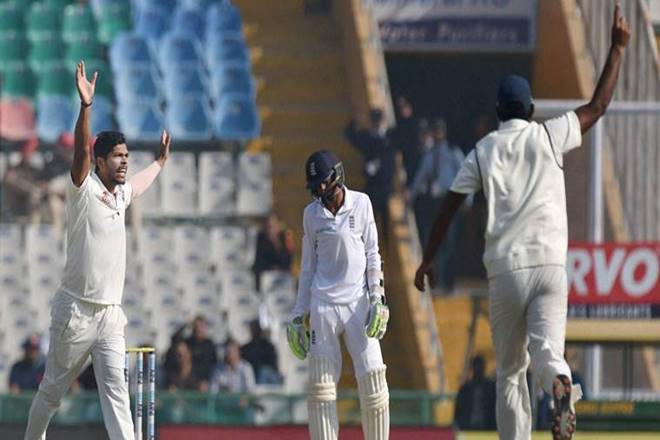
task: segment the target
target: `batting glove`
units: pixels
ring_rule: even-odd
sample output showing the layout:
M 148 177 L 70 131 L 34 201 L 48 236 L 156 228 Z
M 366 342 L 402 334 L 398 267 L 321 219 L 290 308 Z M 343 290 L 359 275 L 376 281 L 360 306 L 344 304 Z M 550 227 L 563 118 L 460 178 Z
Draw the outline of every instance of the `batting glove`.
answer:
M 303 360 L 305 359 L 309 350 L 310 343 L 309 334 L 309 314 L 302 316 L 298 316 L 293 319 L 292 322 L 287 325 L 287 341 L 292 352 L 298 359 Z
M 373 296 L 371 300 L 370 308 L 365 328 L 367 337 L 379 339 L 382 339 L 386 332 L 390 314 L 389 307 L 384 302 L 386 297 L 382 296 L 377 297 Z

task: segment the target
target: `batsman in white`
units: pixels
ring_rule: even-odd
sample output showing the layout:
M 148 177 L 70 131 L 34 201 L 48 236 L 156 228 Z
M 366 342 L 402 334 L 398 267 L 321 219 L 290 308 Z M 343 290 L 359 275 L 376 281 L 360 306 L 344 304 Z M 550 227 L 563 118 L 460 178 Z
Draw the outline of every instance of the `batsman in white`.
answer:
M 127 182 L 126 177 L 129 155 L 124 136 L 119 132 L 105 131 L 98 134 L 93 147 L 95 170 L 90 172 L 92 161 L 90 123 L 97 73 L 88 81 L 83 61 L 76 66 L 76 83 L 81 102 L 79 115 L 75 128 L 75 152 L 66 194 L 67 255 L 62 283 L 54 298 L 51 312 L 50 343 L 44 377 L 31 405 L 25 440 L 45 439 L 47 426 L 63 397 L 91 354 L 106 429 L 111 440 L 133 440 L 134 434 L 128 391 L 124 378 L 125 339 L 124 330 L 127 321 L 121 307 L 125 277 L 126 255 L 125 211 L 134 198 L 138 197 L 147 190 L 161 170 L 169 154 L 170 136 L 163 131 L 158 159 Z
M 469 194 L 483 190 L 488 208 L 484 260 L 488 275 L 490 307 L 489 316 L 496 357 L 497 385 L 497 419 L 499 438 L 503 440 L 527 440 L 531 438 L 531 415 L 526 373 L 531 358 L 531 368 L 544 390 L 552 395 L 554 400 L 552 431 L 554 440 L 571 440 L 575 427 L 575 403 L 581 396 L 581 389 L 572 386 L 570 369 L 563 357 L 564 351 L 567 305 L 567 283 L 565 267 L 567 248 L 567 219 L 563 167 L 563 154 L 581 145 L 583 135 L 605 112 L 611 100 L 617 80 L 622 57 L 630 36 L 628 25 L 621 15 L 618 3 L 615 8 L 610 51 L 590 103 L 541 124 L 531 121 L 534 109 L 529 83 L 519 76 L 507 76 L 499 86 L 496 110 L 500 123 L 499 128 L 481 139 L 465 160 L 453 184 L 434 226 L 415 279 L 416 288 L 423 290 L 426 275 L 432 283 L 432 261 L 454 214 Z
M 339 338 L 342 334 L 352 360 L 358 384 L 364 434 L 366 440 L 386 440 L 389 436 L 389 395 L 386 378 L 386 368 L 383 362 L 379 341 L 385 333 L 390 312 L 385 303 L 383 276 L 378 245 L 378 237 L 371 202 L 366 194 L 350 190 L 345 185 L 345 175 L 342 163 L 329 151 L 322 150 L 311 154 L 306 163 L 307 187 L 315 199 L 304 210 L 303 222 L 304 232 L 302 251 L 302 262 L 297 299 L 287 331 L 288 342 L 294 354 L 302 360 L 309 354 L 309 385 L 308 402 L 309 426 L 312 440 L 334 440 L 338 438 L 338 424 L 336 404 L 336 385 L 340 376 L 342 361 Z

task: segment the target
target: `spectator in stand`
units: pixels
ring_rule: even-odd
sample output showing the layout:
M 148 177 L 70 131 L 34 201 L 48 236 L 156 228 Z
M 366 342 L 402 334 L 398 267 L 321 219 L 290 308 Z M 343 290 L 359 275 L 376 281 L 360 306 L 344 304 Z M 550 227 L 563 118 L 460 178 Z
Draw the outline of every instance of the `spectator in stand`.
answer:
M 258 234 L 256 253 L 253 268 L 257 290 L 260 290 L 260 276 L 263 271 L 274 270 L 278 270 L 290 272 L 295 247 L 293 237 L 291 231 L 287 230 L 282 230 L 279 219 L 275 213 L 271 213 L 265 220 L 261 230 Z
M 42 172 L 39 177 L 45 184 L 50 217 L 49 220 L 61 231 L 63 227 L 66 187 L 70 172 L 71 167 L 73 163 L 74 141 L 73 136 L 69 133 L 63 133 L 58 139 L 54 147 L 52 154 L 47 158 Z
M 257 384 L 282 384 L 282 378 L 278 370 L 278 356 L 275 347 L 269 339 L 267 331 L 261 328 L 259 320 L 255 319 L 250 323 L 251 339 L 248 343 L 242 346 L 240 350 L 241 355 L 252 367 Z
M 230 338 L 225 343 L 225 349 L 224 362 L 219 365 L 216 369 L 211 384 L 211 392 L 217 393 L 221 392 L 234 393 L 250 393 L 254 390 L 255 384 L 255 378 L 253 370 L 250 364 L 241 358 L 239 343 Z
M 423 243 L 433 219 L 428 217 L 428 207 L 432 205 L 432 200 L 428 190 L 428 186 L 424 185 L 420 188 L 417 188 L 414 197 L 412 194 L 414 179 L 404 191 L 404 198 L 407 204 L 412 205 L 414 211 L 416 224 L 420 243 Z M 417 136 L 419 145 L 418 147 L 422 158 L 426 153 L 431 150 L 434 144 L 433 133 L 428 120 L 424 118 L 418 121 L 417 126 L 418 133 Z M 413 174 L 417 175 L 417 169 Z M 419 166 L 419 160 L 417 165 Z
M 393 147 L 401 153 L 404 167 L 406 174 L 406 187 L 409 188 L 412 184 L 423 152 L 420 140 L 418 126 L 418 122 L 414 115 L 413 107 L 408 99 L 404 96 L 400 96 L 396 99 L 397 125 L 390 132 L 389 136 L 391 140 Z
M 45 359 L 41 352 L 40 338 L 36 335 L 30 335 L 24 342 L 22 346 L 24 353 L 23 358 L 11 367 L 9 378 L 9 393 L 16 394 L 26 390 L 36 390 L 44 376 L 45 368 Z
M 23 144 L 20 151 L 21 159 L 19 163 L 8 168 L 5 173 L 2 189 L 3 208 L 2 217 L 3 221 L 13 221 L 34 222 L 38 220 L 41 205 L 46 195 L 46 187 L 40 179 L 41 169 L 35 166 L 32 160 L 39 144 L 37 139 L 32 139 Z
M 433 137 L 433 147 L 424 154 L 411 189 L 410 198 L 416 199 L 419 194 L 427 194 L 419 206 L 419 218 L 424 220 L 420 231 L 423 243 L 427 242 L 431 227 L 431 223 L 436 217 L 446 195 L 464 160 L 464 156 L 460 148 L 449 143 L 447 139 L 447 127 L 444 119 L 439 118 L 434 121 L 432 129 Z M 435 273 L 438 286 L 447 292 L 453 289 L 455 282 L 455 257 L 462 219 L 457 216 L 453 221 L 435 262 Z
M 370 111 L 371 128 L 364 130 L 358 130 L 355 121 L 351 121 L 345 130 L 345 134 L 350 143 L 361 152 L 364 157 L 363 171 L 366 181 L 364 191 L 370 197 L 376 219 L 380 220 L 384 239 L 386 239 L 389 225 L 389 217 L 388 206 L 389 198 L 392 193 L 396 168 L 395 150 L 392 146 L 387 134 L 386 122 L 382 110 L 375 108 Z
M 174 347 L 175 363 L 167 374 L 166 382 L 165 386 L 169 391 L 180 390 L 207 391 L 208 387 L 193 374 L 193 362 L 191 353 L 187 344 L 182 341 L 178 341 Z
M 461 386 L 456 399 L 455 408 L 454 423 L 462 430 L 496 430 L 496 417 L 495 413 L 496 397 L 496 386 L 494 381 L 486 377 L 485 372 L 485 360 L 483 356 L 477 354 L 472 361 L 472 378 Z
M 217 362 L 217 354 L 215 344 L 208 336 L 208 329 L 206 320 L 203 315 L 199 315 L 194 318 L 192 325 L 192 334 L 186 341 L 191 354 L 192 360 L 193 375 L 200 383 L 203 388 L 207 388 Z

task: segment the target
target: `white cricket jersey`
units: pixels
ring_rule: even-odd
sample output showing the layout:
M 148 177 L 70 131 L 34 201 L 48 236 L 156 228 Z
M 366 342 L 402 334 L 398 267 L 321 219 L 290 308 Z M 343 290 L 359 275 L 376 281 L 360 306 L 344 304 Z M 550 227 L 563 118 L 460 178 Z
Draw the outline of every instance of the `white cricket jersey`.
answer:
M 61 289 L 70 295 L 85 301 L 100 304 L 121 304 L 125 278 L 126 253 L 125 212 L 131 201 L 132 195 L 132 187 L 130 183 L 116 186 L 114 194 L 110 193 L 95 173 L 91 173 L 85 179 L 80 187 L 76 187 L 69 177 L 66 197 L 67 227 L 67 257 Z
M 381 259 L 378 246 L 378 237 L 371 202 L 366 194 L 345 188 L 345 196 L 343 204 L 334 216 L 319 200 L 314 201 L 305 208 L 303 218 L 304 234 L 302 248 L 302 260 L 297 302 L 293 314 L 298 315 L 308 311 L 311 295 L 325 302 L 336 304 L 350 303 L 358 299 L 367 292 L 367 269 L 381 270 Z M 380 282 L 380 274 L 377 279 L 372 282 Z
M 582 140 L 580 124 L 577 115 L 572 111 L 559 117 L 539 123 L 516 119 L 502 122 L 497 130 L 490 133 L 480 140 L 465 160 L 451 187 L 452 191 L 460 193 L 473 193 L 483 189 L 488 205 L 488 220 L 485 235 L 485 250 L 483 258 L 489 277 L 505 272 L 531 266 L 554 264 L 565 265 L 567 249 L 567 222 L 565 188 L 563 169 L 563 154 L 581 145 Z

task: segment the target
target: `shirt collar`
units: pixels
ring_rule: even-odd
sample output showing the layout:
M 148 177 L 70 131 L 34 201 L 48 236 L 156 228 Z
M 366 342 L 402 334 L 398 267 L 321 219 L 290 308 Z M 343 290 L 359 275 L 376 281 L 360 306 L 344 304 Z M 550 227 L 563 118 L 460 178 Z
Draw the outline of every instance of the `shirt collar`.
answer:
M 350 190 L 344 185 L 344 200 L 342 205 L 339 209 L 337 213 L 338 214 L 344 211 L 347 211 L 352 209 L 355 203 L 354 196 Z M 319 216 L 333 218 L 334 216 L 330 212 L 323 204 L 320 199 L 317 199 L 317 211 Z
M 528 126 L 530 122 L 526 120 L 520 119 L 510 119 L 504 122 L 500 122 L 499 126 L 499 130 L 519 130 L 524 128 Z

